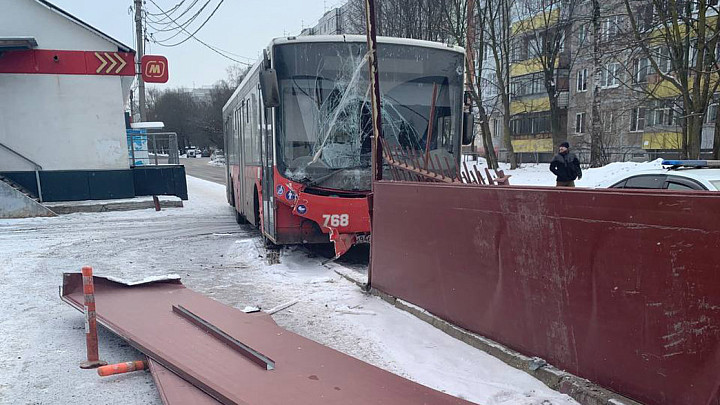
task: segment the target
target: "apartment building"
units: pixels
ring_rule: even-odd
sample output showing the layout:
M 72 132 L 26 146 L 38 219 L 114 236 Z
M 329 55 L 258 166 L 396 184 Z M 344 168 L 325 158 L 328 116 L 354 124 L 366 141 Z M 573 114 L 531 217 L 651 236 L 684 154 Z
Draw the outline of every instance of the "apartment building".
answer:
M 353 4 L 346 2 L 341 5 L 328 10 L 324 14 L 313 27 L 304 28 L 300 34 L 301 36 L 308 35 L 327 35 L 350 34 L 364 34 L 359 30 L 354 28 L 353 21 Z
M 521 162 L 547 162 L 555 152 L 551 126 L 553 116 L 546 86 L 548 66 L 543 66 L 540 53 L 548 50 L 546 41 L 561 38 L 552 77 L 556 93 L 556 115 L 560 122 L 561 137 L 569 141 L 584 162 L 589 162 L 593 141 L 603 162 L 653 159 L 659 157 L 671 158 L 679 156 L 683 147 L 683 124 L 686 114 L 680 92 L 661 77 L 660 72 L 673 75 L 676 69 L 666 47 L 657 41 L 648 42 L 649 56 L 638 43 L 623 1 L 602 2 L 597 32 L 592 20 L 592 1 L 577 1 L 570 17 L 563 14 L 560 1 L 555 8 L 541 10 L 535 15 L 518 17 L 512 27 L 513 41 L 510 70 L 511 118 L 511 136 L 513 149 Z M 647 2 L 632 10 L 636 29 L 645 33 L 659 31 L 657 11 Z M 703 113 L 701 151 L 704 156 L 712 150 L 717 104 L 716 100 Z M 494 138 L 500 139 L 502 112 L 495 108 L 491 128 Z M 689 65 L 693 66 L 694 51 L 692 47 L 688 52 Z M 501 143 L 500 157 L 505 158 L 508 147 Z

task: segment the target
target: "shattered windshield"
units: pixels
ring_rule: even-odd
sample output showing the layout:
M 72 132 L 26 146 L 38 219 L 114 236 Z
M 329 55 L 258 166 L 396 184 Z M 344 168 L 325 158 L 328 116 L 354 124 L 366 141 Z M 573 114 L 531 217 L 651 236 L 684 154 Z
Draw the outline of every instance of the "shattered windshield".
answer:
M 275 48 L 275 64 L 280 88 L 281 104 L 277 112 L 277 166 L 285 177 L 312 186 L 345 190 L 370 190 L 370 179 L 372 119 L 365 43 L 304 43 L 280 45 Z M 378 44 L 384 138 L 389 144 L 407 149 L 426 151 L 454 164 L 459 148 L 461 118 L 463 55 L 455 51 L 394 44 Z M 431 109 L 434 117 L 429 140 Z

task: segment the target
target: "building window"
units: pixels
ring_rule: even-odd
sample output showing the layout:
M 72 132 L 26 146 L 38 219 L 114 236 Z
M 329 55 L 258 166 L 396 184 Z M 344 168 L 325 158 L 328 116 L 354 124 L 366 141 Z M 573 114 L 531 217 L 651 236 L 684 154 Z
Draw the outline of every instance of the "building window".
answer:
M 698 53 L 698 47 L 697 40 L 691 40 L 690 43 L 689 50 L 690 54 L 689 67 L 692 69 L 696 68 Z
M 511 92 L 513 96 L 520 97 L 527 95 L 539 94 L 545 91 L 543 76 L 540 74 L 533 74 L 511 79 Z
M 618 35 L 619 27 L 622 21 L 621 16 L 613 16 L 604 20 L 602 24 L 602 38 L 604 41 L 608 41 L 612 39 Z
M 499 119 L 494 119 L 493 122 L 493 131 L 494 129 L 493 135 L 496 137 L 500 137 L 502 134 L 501 129 L 501 125 L 502 121 Z
M 511 55 L 511 60 L 512 62 L 516 62 L 524 60 L 523 43 L 525 42 L 521 40 L 518 40 L 513 42 L 512 46 Z
M 612 111 L 605 111 L 602 115 L 602 123 L 604 132 L 608 133 L 613 132 L 615 127 L 614 122 L 614 115 Z
M 585 131 L 585 118 L 586 112 L 576 113 L 575 126 L 575 133 L 580 134 L 584 133 Z
M 550 116 L 540 116 L 532 118 L 531 123 L 531 130 L 533 134 L 546 133 L 550 131 Z
M 715 123 L 718 110 L 718 105 L 719 104 L 715 103 L 709 105 L 706 116 L 706 123 Z
M 657 125 L 668 126 L 673 126 L 677 125 L 677 117 L 673 108 L 660 106 L 647 112 L 647 126 L 653 126 Z
M 487 77 L 486 84 L 486 91 L 487 95 L 491 96 L 497 94 L 497 77 L 496 73 L 489 73 Z
M 578 92 L 583 92 L 587 90 L 587 80 L 588 70 L 586 69 L 582 69 L 577 71 L 577 84 L 576 88 Z
M 645 123 L 645 108 L 636 107 L 631 110 L 631 115 L 630 132 L 640 132 L 644 131 Z
M 538 94 L 543 92 L 546 90 L 544 84 L 544 77 L 540 74 L 536 74 L 533 78 L 531 84 L 531 90 L 532 94 Z
M 588 24 L 584 24 L 579 27 L 579 35 L 578 39 L 580 45 L 583 45 L 587 39 L 588 33 Z
M 634 83 L 643 83 L 647 82 L 647 77 L 649 72 L 650 66 L 648 58 L 643 58 L 634 60 Z
M 661 72 L 667 74 L 672 70 L 672 62 L 669 51 L 668 47 L 658 47 L 653 49 L 656 59 L 659 68 Z
M 542 46 L 542 41 L 536 37 L 531 37 L 528 42 L 528 55 L 529 59 L 537 58 L 541 55 L 543 51 Z
M 619 62 L 614 62 L 605 65 L 602 69 L 601 74 L 601 81 L 600 86 L 606 88 L 619 86 L 620 82 L 621 66 Z
M 654 6 L 651 2 L 651 4 L 646 4 L 638 7 L 636 12 L 638 27 L 641 32 L 653 30 L 653 15 Z
M 511 135 L 524 135 L 545 134 L 550 132 L 550 115 L 537 115 L 532 117 L 525 117 L 513 119 L 510 122 Z

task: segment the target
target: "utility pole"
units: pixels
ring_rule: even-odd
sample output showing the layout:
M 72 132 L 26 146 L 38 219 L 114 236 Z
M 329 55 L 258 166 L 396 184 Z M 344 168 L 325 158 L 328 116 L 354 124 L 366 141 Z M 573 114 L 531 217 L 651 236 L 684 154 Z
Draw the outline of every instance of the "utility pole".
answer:
M 139 102 L 140 121 L 142 122 L 146 121 L 146 110 L 145 89 L 145 85 L 142 76 L 141 60 L 144 53 L 144 37 L 142 23 L 142 0 L 134 0 L 135 8 L 135 21 L 137 49 L 136 60 L 136 66 L 139 96 L 138 98 Z

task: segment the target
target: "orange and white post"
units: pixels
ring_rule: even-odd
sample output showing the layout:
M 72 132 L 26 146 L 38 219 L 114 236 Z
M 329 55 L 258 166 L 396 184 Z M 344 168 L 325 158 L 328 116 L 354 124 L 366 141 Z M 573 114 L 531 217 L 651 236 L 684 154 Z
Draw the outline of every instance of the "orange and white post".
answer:
M 143 370 L 147 368 L 146 362 L 142 361 L 130 361 L 132 362 L 127 362 L 109 365 L 103 366 L 98 368 L 97 371 L 99 376 L 108 376 L 117 374 L 121 374 L 136 371 Z
M 102 366 L 107 365 L 107 363 L 99 359 L 96 313 L 96 307 L 94 294 L 93 269 L 89 266 L 82 267 L 82 274 L 84 298 L 85 327 L 86 337 L 87 360 L 81 363 L 80 367 L 84 369 L 96 368 Z

